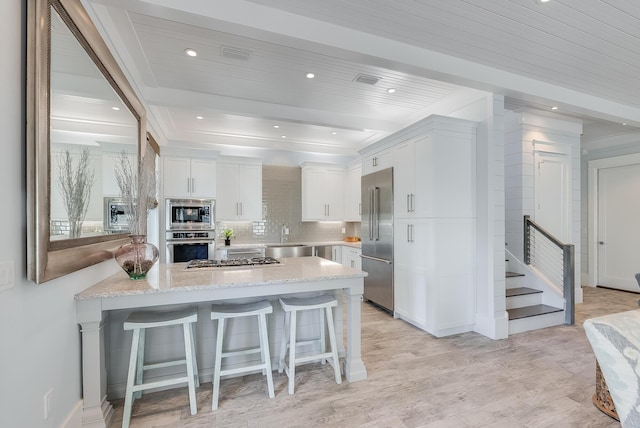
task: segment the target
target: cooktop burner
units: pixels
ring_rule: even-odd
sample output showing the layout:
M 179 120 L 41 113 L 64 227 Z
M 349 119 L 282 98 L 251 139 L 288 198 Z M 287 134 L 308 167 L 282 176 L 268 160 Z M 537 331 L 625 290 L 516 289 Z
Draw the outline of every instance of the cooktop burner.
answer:
M 272 257 L 255 257 L 253 258 L 225 259 L 226 260 L 191 260 L 186 267 L 187 269 L 198 268 L 210 268 L 212 267 L 216 268 L 223 267 L 238 267 L 264 265 L 276 265 L 281 263 L 280 261 Z

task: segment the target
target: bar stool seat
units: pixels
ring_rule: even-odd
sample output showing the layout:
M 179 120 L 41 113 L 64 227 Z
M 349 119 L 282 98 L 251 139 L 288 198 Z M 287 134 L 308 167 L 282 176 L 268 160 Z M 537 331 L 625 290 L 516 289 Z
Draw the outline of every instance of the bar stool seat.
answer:
M 128 427 L 130 422 L 133 400 L 142 396 L 142 391 L 176 384 L 187 383 L 189 392 L 190 410 L 192 415 L 197 414 L 195 387 L 199 385 L 199 380 L 195 349 L 195 339 L 193 324 L 197 322 L 197 308 L 188 308 L 181 310 L 160 312 L 156 311 L 139 311 L 131 313 L 123 325 L 123 329 L 133 331 L 123 417 L 123 428 Z M 182 325 L 185 351 L 185 358 L 183 359 L 152 364 L 144 364 L 144 354 L 146 329 L 166 326 Z M 159 381 L 143 383 L 143 373 L 147 370 L 172 366 L 185 364 L 187 373 L 183 376 Z
M 249 372 L 260 370 L 266 375 L 267 379 L 269 397 L 274 399 L 274 390 L 271 365 L 271 361 L 267 331 L 266 314 L 273 313 L 273 307 L 267 299 L 262 301 L 244 304 L 213 304 L 211 310 L 211 320 L 218 320 L 215 357 L 213 387 L 212 410 L 218 409 L 220 378 L 222 376 Z M 258 328 L 260 345 L 254 348 L 231 351 L 223 351 L 223 342 L 226 319 L 256 316 L 258 321 Z M 226 358 L 243 355 L 255 354 L 261 353 L 261 363 L 247 366 L 222 370 L 222 358 Z
M 308 298 L 279 298 L 280 303 L 285 313 L 284 335 L 281 345 L 278 370 L 281 374 L 285 370 L 288 377 L 288 394 L 294 394 L 295 366 L 299 363 L 320 360 L 323 364 L 326 360 L 333 366 L 336 383 L 341 384 L 341 377 L 334 324 L 332 312 L 332 307 L 337 306 L 337 301 L 334 295 L 322 295 Z M 323 313 L 320 325 L 320 337 L 316 340 L 298 342 L 296 338 L 297 332 L 297 311 L 314 310 L 319 308 Z M 314 344 L 319 342 L 321 354 L 296 357 L 296 346 Z M 330 351 L 326 353 L 325 326 L 325 321 L 329 331 Z M 284 363 L 288 348 L 289 350 L 289 364 Z

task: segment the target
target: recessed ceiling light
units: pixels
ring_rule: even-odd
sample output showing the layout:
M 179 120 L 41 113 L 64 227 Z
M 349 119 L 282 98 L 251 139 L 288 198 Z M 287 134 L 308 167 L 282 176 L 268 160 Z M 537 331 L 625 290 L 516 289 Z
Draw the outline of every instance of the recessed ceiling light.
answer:
M 334 131 L 330 134 L 335 135 L 338 133 Z
M 119 107 L 115 106 L 114 107 L 113 105 L 112 110 L 117 111 L 121 110 L 120 109 Z
M 387 88 L 387 93 L 391 94 L 394 93 L 395 93 L 396 89 L 394 88 L 389 88 L 388 90 Z
M 552 110 L 558 110 L 558 107 L 556 106 L 551 107 Z
M 313 79 L 315 76 L 315 74 L 313 73 L 307 73 L 306 76 L 308 79 Z
M 624 122 L 623 121 L 622 126 L 626 126 L 628 124 Z
M 281 138 L 285 139 L 286 137 L 287 139 L 286 135 L 282 135 Z
M 203 116 L 198 115 L 197 117 L 196 115 L 196 119 L 201 120 L 203 119 Z
M 551 1 L 549 0 L 537 0 L 535 1 L 539 4 L 541 4 Z
M 195 57 L 197 56 L 197 52 L 194 49 L 188 48 L 184 51 L 188 56 Z
M 280 126 L 278 125 L 274 125 L 272 126 L 276 129 L 280 128 Z

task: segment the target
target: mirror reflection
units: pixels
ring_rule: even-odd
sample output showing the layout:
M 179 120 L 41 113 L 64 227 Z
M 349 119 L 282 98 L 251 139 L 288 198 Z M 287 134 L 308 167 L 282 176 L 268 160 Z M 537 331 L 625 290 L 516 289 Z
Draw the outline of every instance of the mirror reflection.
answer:
M 135 165 L 138 149 L 138 121 L 123 102 L 57 13 L 51 10 L 50 102 L 50 240 L 55 241 L 123 232 L 126 228 L 124 213 L 112 212 L 117 205 L 120 191 L 115 178 L 115 164 L 124 150 Z

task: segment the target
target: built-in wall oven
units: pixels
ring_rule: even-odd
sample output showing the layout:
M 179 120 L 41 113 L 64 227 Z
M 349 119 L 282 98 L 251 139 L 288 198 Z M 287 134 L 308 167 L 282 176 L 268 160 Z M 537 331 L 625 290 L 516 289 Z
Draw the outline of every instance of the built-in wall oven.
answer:
M 215 255 L 215 201 L 211 199 L 167 199 L 165 215 L 166 219 L 166 233 L 165 237 L 167 250 L 167 263 L 185 262 L 192 260 L 200 260 L 213 259 Z

